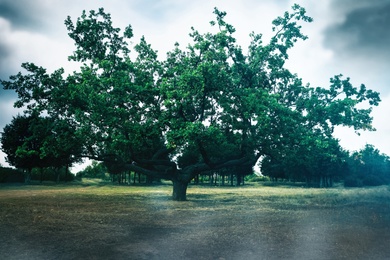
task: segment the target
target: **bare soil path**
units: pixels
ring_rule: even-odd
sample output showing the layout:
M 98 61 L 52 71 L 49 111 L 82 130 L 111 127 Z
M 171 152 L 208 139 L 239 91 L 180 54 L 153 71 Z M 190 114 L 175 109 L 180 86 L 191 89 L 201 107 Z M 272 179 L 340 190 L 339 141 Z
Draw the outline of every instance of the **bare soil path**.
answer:
M 354 190 L 332 189 L 324 190 L 278 187 L 212 188 L 189 187 L 188 202 L 174 202 L 169 199 L 170 186 L 146 187 L 98 186 L 24 186 L 0 187 L 0 259 L 390 259 L 390 192 L 388 187 Z

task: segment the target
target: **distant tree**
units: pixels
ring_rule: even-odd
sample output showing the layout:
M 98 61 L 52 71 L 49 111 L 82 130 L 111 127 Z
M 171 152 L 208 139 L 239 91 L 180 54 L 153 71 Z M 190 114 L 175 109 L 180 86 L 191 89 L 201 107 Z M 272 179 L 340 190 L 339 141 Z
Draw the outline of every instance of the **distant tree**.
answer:
M 261 162 L 261 169 L 263 174 L 277 180 L 278 178 L 296 181 L 306 181 L 308 186 L 323 187 L 332 187 L 335 178 L 340 179 L 342 178 L 348 155 L 340 146 L 337 139 L 324 137 L 323 135 L 314 136 L 305 135 L 301 142 L 273 152 L 272 155 L 265 156 Z
M 46 164 L 56 169 L 56 179 L 58 183 L 60 176 L 60 169 L 65 167 L 65 180 L 70 179 L 66 176 L 69 175 L 69 169 L 73 164 L 81 161 L 82 159 L 81 155 L 83 151 L 82 138 L 76 134 L 75 128 L 70 125 L 67 121 L 56 118 L 45 118 L 47 130 L 48 130 L 41 148 L 41 158 L 48 158 L 49 162 Z
M 390 184 L 390 160 L 389 156 L 379 153 L 381 152 L 372 145 L 368 144 L 360 151 L 356 151 L 351 154 L 348 161 L 348 171 L 345 178 L 345 186 L 373 186 L 386 184 Z
M 288 175 L 286 173 L 286 167 L 287 165 L 281 161 L 280 161 L 274 157 L 268 155 L 263 157 L 260 164 L 261 168 L 261 171 L 262 175 L 267 176 L 273 181 L 277 181 L 280 179 L 285 180 L 290 179 Z M 294 178 L 293 178 L 294 181 L 298 179 Z
M 36 119 L 34 116 L 19 116 L 13 118 L 12 122 L 4 127 L 1 139 L 2 147 L 2 151 L 7 155 L 6 160 L 9 164 L 18 168 L 27 170 L 25 181 L 29 183 L 32 169 L 35 167 L 43 167 L 45 162 L 40 157 L 40 153 L 39 149 L 43 143 L 42 135 L 34 135 L 30 124 Z
M 85 12 L 74 23 L 69 16 L 65 22 L 69 35 L 75 42 L 76 49 L 69 59 L 81 63 L 80 70 L 64 78 L 62 68 L 49 75 L 45 69 L 30 63 L 21 64 L 30 74 L 11 76 L 11 81 L 1 81 L 5 88 L 15 90 L 19 96 L 16 106 L 21 107 L 27 104 L 28 110 L 62 117 L 76 127 L 77 136 L 83 136 L 84 156 L 114 164 L 121 168 L 142 174 L 173 181 L 173 200 L 185 200 L 188 183 L 196 176 L 205 172 L 253 167 L 260 157 L 299 143 L 315 133 L 325 136 L 331 136 L 334 125 L 343 125 L 372 131 L 370 109 L 360 109 L 356 105 L 367 101 L 371 107 L 380 101 L 378 93 L 366 89 L 364 85 L 356 88 L 340 75 L 333 77 L 329 88 L 304 86 L 299 78 L 284 67 L 289 51 L 297 41 L 308 39 L 301 31 L 300 22 L 311 22 L 312 18 L 307 16 L 304 8 L 294 4 L 291 11 L 272 21 L 274 34 L 269 43 L 263 43 L 262 34 L 251 33 L 251 42 L 246 52 L 236 43 L 234 27 L 225 21 L 226 13 L 215 9 L 216 20 L 211 22 L 215 32 L 203 34 L 192 28 L 190 35 L 193 41 L 184 51 L 177 43 L 165 60 L 158 60 L 157 53 L 143 37 L 134 47 L 135 55 L 130 55 L 128 41 L 133 35 L 131 26 L 127 27 L 122 34 L 119 29 L 112 26 L 111 16 L 102 10 Z
M 306 172 L 304 172 L 303 176 L 306 181 L 308 186 L 323 187 L 332 187 L 335 179 L 341 179 L 345 161 L 347 157 L 346 153 L 340 146 L 337 140 L 333 138 L 318 138 L 310 139 L 307 142 L 302 144 L 299 154 L 291 160 L 298 160 L 298 166 Z M 292 167 L 298 169 L 299 167 Z
M 67 172 L 67 171 L 66 167 L 59 168 L 51 167 L 46 167 L 44 168 L 34 168 L 31 173 L 31 180 L 48 181 L 52 182 L 67 181 L 73 181 L 75 176 L 74 174 Z
M 5 126 L 1 139 L 2 147 L 3 152 L 7 155 L 6 159 L 8 163 L 15 167 L 27 170 L 27 176 L 26 180 L 29 181 L 32 168 L 38 168 L 53 167 L 59 170 L 64 167 L 68 168 L 73 163 L 82 160 L 80 156 L 82 147 L 80 142 L 74 134 L 70 126 L 61 121 L 46 117 L 46 118 L 38 116 L 35 112 L 29 116 L 19 116 L 14 118 L 10 124 Z M 58 172 L 57 179 L 60 177 Z
M 88 178 L 97 178 L 104 179 L 105 177 L 105 173 L 107 173 L 108 172 L 106 167 L 105 167 L 103 163 L 96 161 L 92 161 L 91 165 L 89 165 L 83 170 L 77 173 L 78 176 Z

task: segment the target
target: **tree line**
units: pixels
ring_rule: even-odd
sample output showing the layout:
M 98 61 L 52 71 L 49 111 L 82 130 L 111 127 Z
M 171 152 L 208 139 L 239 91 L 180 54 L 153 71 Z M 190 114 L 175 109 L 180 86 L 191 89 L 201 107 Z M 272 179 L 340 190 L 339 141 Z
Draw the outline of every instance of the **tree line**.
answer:
M 262 173 L 266 176 L 270 177 L 272 181 L 284 181 L 305 182 L 308 187 L 332 187 L 335 182 L 343 182 L 345 187 L 379 186 L 378 185 L 390 184 L 390 157 L 382 153 L 372 145 L 367 144 L 365 147 L 358 151 L 350 152 L 338 148 L 338 153 L 307 153 L 304 157 L 304 161 L 301 157 L 281 161 L 267 156 L 263 159 L 261 167 Z
M 158 54 L 143 36 L 135 46 L 130 41 L 133 36 L 132 26 L 128 26 L 123 31 L 113 26 L 111 16 L 102 9 L 85 12 L 74 22 L 69 16 L 65 21 L 68 34 L 75 44 L 75 50 L 69 59 L 79 65 L 79 69 L 66 76 L 62 67 L 49 74 L 46 69 L 31 63 L 22 63 L 25 72 L 11 76 L 9 80 L 0 80 L 4 88 L 17 92 L 16 107 L 25 108 L 25 114 L 15 118 L 10 126 L 6 127 L 2 136 L 2 148 L 11 164 L 31 171 L 34 164 L 44 167 L 70 166 L 82 157 L 104 162 L 112 173 L 129 171 L 159 179 L 173 181 L 173 200 L 186 200 L 186 190 L 190 181 L 205 173 L 221 171 L 235 171 L 239 177 L 252 174 L 252 167 L 262 158 L 264 166 L 296 168 L 310 178 L 312 172 L 321 171 L 332 172 L 333 162 L 338 161 L 342 155 L 338 142 L 333 136 L 334 126 L 345 126 L 360 130 L 373 130 L 371 110 L 380 103 L 379 93 L 362 86 L 354 87 L 349 80 L 341 75 L 332 76 L 329 87 L 312 87 L 284 67 L 290 49 L 300 40 L 309 38 L 301 32 L 301 23 L 313 22 L 303 7 L 295 4 L 290 11 L 272 21 L 273 36 L 268 40 L 264 40 L 262 34 L 250 33 L 251 42 L 245 51 L 236 42 L 234 27 L 225 21 L 226 13 L 215 8 L 215 20 L 209 22 L 214 32 L 202 33 L 192 27 L 190 34 L 192 43 L 183 48 L 177 43 L 164 59 L 158 58 Z M 9 139 L 16 125 L 27 130 Z M 329 182 L 325 177 L 330 174 L 324 172 L 322 181 Z M 9 140 L 19 145 L 6 146 Z

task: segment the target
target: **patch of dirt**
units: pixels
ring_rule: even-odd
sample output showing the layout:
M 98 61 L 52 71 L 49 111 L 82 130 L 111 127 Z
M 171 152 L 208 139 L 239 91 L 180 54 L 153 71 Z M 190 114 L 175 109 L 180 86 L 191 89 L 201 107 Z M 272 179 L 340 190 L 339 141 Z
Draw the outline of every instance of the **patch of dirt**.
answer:
M 0 259 L 227 259 L 390 259 L 390 202 L 382 199 L 356 203 L 347 200 L 344 204 L 323 207 L 308 205 L 291 205 L 278 197 L 273 198 L 271 202 L 263 197 L 227 190 L 228 197 L 217 197 L 210 188 L 203 195 L 201 192 L 192 194 L 187 202 L 175 202 L 168 199 L 168 188 L 145 188 L 145 191 L 135 190 L 130 187 L 118 190 L 93 187 L 50 188 L 46 189 L 35 188 L 31 190 L 27 188 L 0 190 Z

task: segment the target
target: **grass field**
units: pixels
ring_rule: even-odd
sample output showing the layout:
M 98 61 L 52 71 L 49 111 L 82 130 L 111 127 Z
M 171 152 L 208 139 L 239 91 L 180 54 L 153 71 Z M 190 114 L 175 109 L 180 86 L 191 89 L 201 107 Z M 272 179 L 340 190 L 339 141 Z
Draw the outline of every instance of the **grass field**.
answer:
M 243 187 L 207 187 L 189 186 L 187 202 L 170 201 L 172 186 L 166 185 L 149 187 L 139 186 L 121 186 L 87 181 L 82 183 L 59 185 L 22 185 L 0 186 L 0 259 L 390 259 L 390 188 L 386 186 L 356 189 L 333 188 L 329 189 L 312 189 L 289 186 L 272 187 L 260 185 L 247 185 Z

